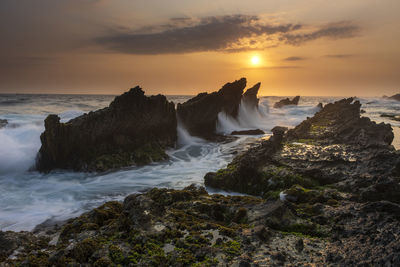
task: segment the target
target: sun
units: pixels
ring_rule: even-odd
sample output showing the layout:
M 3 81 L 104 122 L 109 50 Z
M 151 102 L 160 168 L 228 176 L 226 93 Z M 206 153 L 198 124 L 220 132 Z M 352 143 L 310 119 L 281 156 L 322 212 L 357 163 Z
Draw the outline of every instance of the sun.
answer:
M 251 59 L 251 63 L 254 65 L 258 65 L 260 62 L 260 58 L 257 56 L 253 56 Z

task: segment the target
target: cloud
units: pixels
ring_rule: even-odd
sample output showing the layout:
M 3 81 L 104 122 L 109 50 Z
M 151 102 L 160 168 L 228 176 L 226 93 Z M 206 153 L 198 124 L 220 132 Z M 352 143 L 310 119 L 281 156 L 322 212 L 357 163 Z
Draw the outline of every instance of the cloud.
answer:
M 292 56 L 290 57 L 288 57 L 283 60 L 288 61 L 300 61 L 308 59 L 304 57 Z
M 337 59 L 346 58 L 350 58 L 356 56 L 353 54 L 332 54 L 328 55 L 325 55 L 325 57 L 330 58 L 339 58 Z
M 351 22 L 337 22 L 339 23 L 334 23 L 326 25 L 321 28 L 308 33 L 293 34 L 289 33 L 282 36 L 281 40 L 288 44 L 295 45 L 300 45 L 306 42 L 315 40 L 323 38 L 336 39 L 351 38 L 356 36 L 360 30 L 360 26 L 356 25 Z
M 308 32 L 297 33 L 303 28 L 303 24 L 294 24 L 290 23 L 282 24 L 272 24 L 261 20 L 258 16 L 238 15 L 232 15 L 228 16 L 218 16 L 199 18 L 195 18 L 183 17 L 170 19 L 166 24 L 152 25 L 132 31 L 128 31 L 121 29 L 116 29 L 109 35 L 99 37 L 94 40 L 97 44 L 113 51 L 130 54 L 154 55 L 155 54 L 174 54 L 211 51 L 228 52 L 235 52 L 257 50 L 262 50 L 278 46 L 284 44 L 299 45 L 305 42 L 325 37 L 333 39 L 348 38 L 354 35 L 358 27 L 349 23 L 344 23 L 330 24 L 312 32 Z
M 273 66 L 259 67 L 255 67 L 241 68 L 241 70 L 263 70 L 280 69 L 299 69 L 304 67 L 302 66 L 289 66 L 291 65 L 285 66 L 286 65 L 281 66 L 277 65 L 279 66 Z

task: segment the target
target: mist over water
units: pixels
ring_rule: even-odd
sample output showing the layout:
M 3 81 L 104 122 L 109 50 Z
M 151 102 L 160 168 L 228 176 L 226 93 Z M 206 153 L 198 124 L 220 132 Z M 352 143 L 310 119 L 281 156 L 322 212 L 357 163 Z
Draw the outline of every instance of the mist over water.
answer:
M 226 166 L 234 156 L 232 152 L 248 148 L 259 137 L 243 136 L 233 142 L 225 144 L 212 143 L 190 135 L 178 120 L 178 138 L 177 147 L 166 151 L 171 158 L 167 161 L 138 168 L 134 167 L 112 172 L 98 174 L 92 173 L 77 173 L 65 171 L 55 171 L 48 174 L 43 174 L 28 170 L 34 165 L 36 155 L 40 147 L 40 135 L 44 129 L 43 121 L 48 114 L 59 114 L 63 122 L 87 112 L 108 106 L 114 96 L 28 95 L 0 95 L 0 119 L 6 119 L 10 122 L 5 128 L 0 129 L 0 230 L 30 230 L 47 219 L 62 220 L 78 215 L 109 200 L 121 200 L 130 193 L 141 192 L 152 187 L 182 188 L 193 183 L 203 185 L 203 177 L 207 172 L 214 171 Z M 237 120 L 223 114 L 219 114 L 217 128 L 218 132 L 228 134 L 235 130 L 262 129 L 268 135 L 273 127 L 278 125 L 292 127 L 319 110 L 316 107 L 319 102 L 326 104 L 339 98 L 303 97 L 298 106 L 290 106 L 279 109 L 272 108 L 273 103 L 283 97 L 263 97 L 260 101 L 259 109 L 252 109 L 241 103 Z M 393 113 L 400 114 L 400 102 L 378 99 L 360 99 L 366 112 L 364 115 L 379 122 L 386 121 L 399 128 L 400 123 L 379 117 L 381 113 Z M 169 96 L 170 101 L 183 102 L 190 98 L 189 96 Z M 399 144 L 397 131 L 394 145 Z

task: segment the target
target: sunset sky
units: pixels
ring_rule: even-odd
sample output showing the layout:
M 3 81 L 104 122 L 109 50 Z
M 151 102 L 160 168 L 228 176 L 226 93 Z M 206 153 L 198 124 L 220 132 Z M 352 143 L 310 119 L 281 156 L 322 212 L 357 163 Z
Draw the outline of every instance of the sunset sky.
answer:
M 218 89 L 226 82 L 246 77 L 250 86 L 260 81 L 262 85 L 260 95 L 338 95 L 379 96 L 400 92 L 400 0 L 338 0 L 334 1 L 318 0 L 205 0 L 201 1 L 179 0 L 0 0 L 0 93 L 61 93 L 118 94 L 136 85 L 143 87 L 147 94 L 182 94 L 189 95 Z

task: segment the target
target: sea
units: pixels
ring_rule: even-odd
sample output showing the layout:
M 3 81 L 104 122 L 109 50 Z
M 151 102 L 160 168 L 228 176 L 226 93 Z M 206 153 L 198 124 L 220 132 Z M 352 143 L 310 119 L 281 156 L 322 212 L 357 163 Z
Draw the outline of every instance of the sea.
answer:
M 129 194 L 143 192 L 153 187 L 181 189 L 191 184 L 204 185 L 204 175 L 208 172 L 215 171 L 226 166 L 232 159 L 237 151 L 245 149 L 261 138 L 265 138 L 271 135 L 270 131 L 275 125 L 293 127 L 318 111 L 317 104 L 335 102 L 343 97 L 301 97 L 299 106 L 289 106 L 279 109 L 273 108 L 273 103 L 285 97 L 260 97 L 259 110 L 250 110 L 241 104 L 237 120 L 219 113 L 217 131 L 222 134 L 228 134 L 235 130 L 262 129 L 266 134 L 262 136 L 241 136 L 229 143 L 217 143 L 209 142 L 197 137 L 190 136 L 183 126 L 178 123 L 178 141 L 175 148 L 168 149 L 169 160 L 140 167 L 132 167 L 104 173 L 88 173 L 57 170 L 44 175 L 34 170 L 36 156 L 41 145 L 40 135 L 44 130 L 44 120 L 48 114 L 58 114 L 63 122 L 88 112 L 108 106 L 115 96 L 107 95 L 42 95 L 0 94 L 0 119 L 8 119 L 8 125 L 0 130 L 0 230 L 31 231 L 40 223 L 52 221 L 62 221 L 79 215 L 110 200 L 122 200 Z M 381 117 L 383 113 L 400 114 L 400 102 L 379 98 L 358 98 L 364 111 L 363 116 L 369 117 L 378 123 L 384 122 L 392 125 L 395 135 L 393 145 L 396 149 L 400 149 L 400 122 Z M 166 96 L 175 103 L 182 103 L 193 96 Z M 208 188 L 209 193 L 235 194 L 236 193 L 219 191 Z

